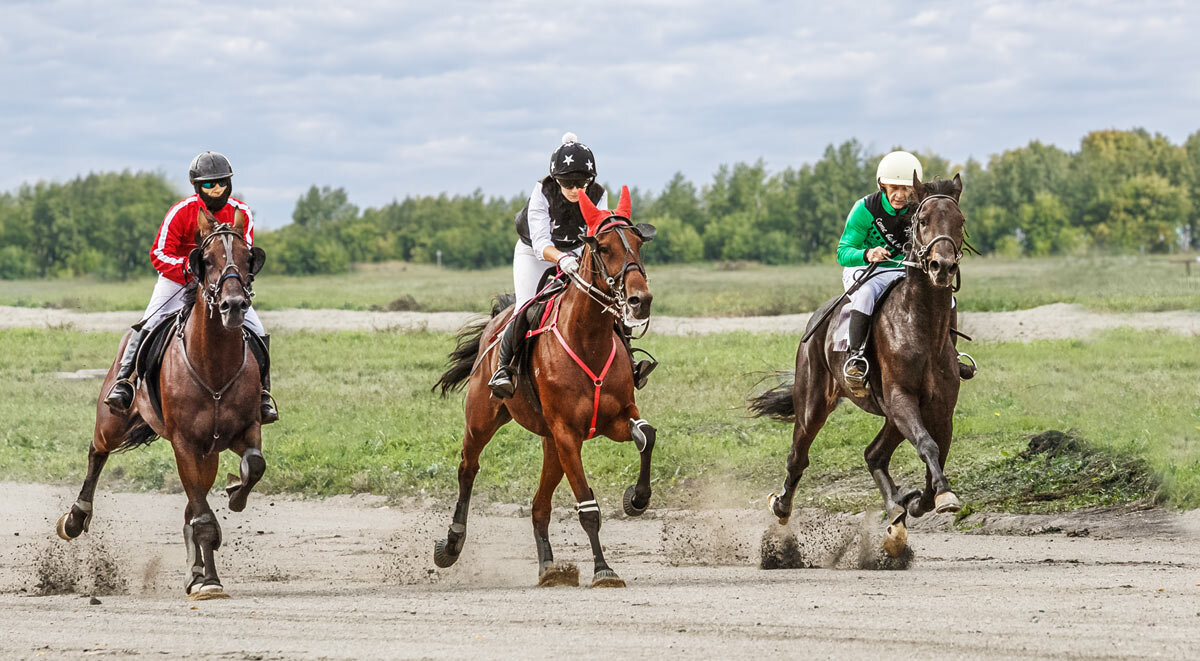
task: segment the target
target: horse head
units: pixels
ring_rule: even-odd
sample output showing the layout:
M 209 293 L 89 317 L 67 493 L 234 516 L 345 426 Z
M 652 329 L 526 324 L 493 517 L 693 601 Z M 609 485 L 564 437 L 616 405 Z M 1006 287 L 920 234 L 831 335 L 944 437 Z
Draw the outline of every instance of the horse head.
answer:
M 586 245 L 581 262 L 581 270 L 587 273 L 592 285 L 609 296 L 619 310 L 625 324 L 631 327 L 641 326 L 648 322 L 652 298 L 640 251 L 642 244 L 652 240 L 656 234 L 656 227 L 647 223 L 633 224 L 630 218 L 631 205 L 628 187 L 623 186 L 618 207 L 615 211 L 597 209 L 586 195 L 579 195 L 579 204 L 587 226 L 587 234 L 580 236 Z
M 912 248 L 908 259 L 916 263 L 930 278 L 933 284 L 940 287 L 954 287 L 959 275 L 959 264 L 963 255 L 965 228 L 965 219 L 959 206 L 959 200 L 962 190 L 962 181 L 957 173 L 953 179 L 922 183 L 914 171 L 913 182 L 916 210 L 913 215 L 911 235 Z
M 265 263 L 265 253 L 261 248 L 248 246 L 244 238 L 246 218 L 241 210 L 236 211 L 232 226 L 220 223 L 203 209 L 198 212 L 196 240 L 197 247 L 189 253 L 188 268 L 196 280 L 210 317 L 216 311 L 220 313 L 223 326 L 229 330 L 239 330 L 242 326 L 253 295 L 252 284 L 254 277 Z

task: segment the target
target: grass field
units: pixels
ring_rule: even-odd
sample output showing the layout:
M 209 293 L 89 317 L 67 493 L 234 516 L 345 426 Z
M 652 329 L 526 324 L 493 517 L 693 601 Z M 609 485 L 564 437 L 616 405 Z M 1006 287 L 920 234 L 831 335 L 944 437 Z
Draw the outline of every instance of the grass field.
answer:
M 1177 507 L 1200 507 L 1200 357 L 1194 339 L 1154 333 L 1112 332 L 1094 340 L 975 345 L 971 350 L 984 367 L 981 376 L 963 385 L 948 471 L 963 501 L 978 509 L 1040 511 L 1153 498 Z M 453 340 L 449 335 L 352 332 L 335 334 L 281 333 L 275 340 L 275 389 L 284 419 L 264 432 L 269 467 L 262 489 L 322 495 L 351 492 L 448 497 L 453 494 L 462 422 L 461 395 L 442 399 L 429 392 Z M 648 337 L 644 344 L 664 361 L 639 399 L 643 414 L 661 430 L 653 469 L 658 503 L 681 505 L 702 502 L 757 506 L 780 482 L 791 426 L 744 417 L 743 398 L 768 371 L 791 364 L 796 336 L 730 334 L 693 338 Z M 108 366 L 119 338 L 114 334 L 53 330 L 13 330 L 0 334 L 0 479 L 77 483 L 82 477 L 100 381 L 63 381 L 54 372 Z M 843 404 L 814 444 L 813 460 L 798 501 L 855 509 L 878 504 L 878 497 L 863 464 L 862 449 L 878 429 L 879 420 Z M 539 439 L 511 424 L 502 430 L 484 453 L 476 491 L 510 502 L 528 502 L 538 477 Z M 173 458 L 166 441 L 112 459 L 100 488 L 177 489 Z M 637 471 L 635 449 L 599 439 L 587 443 L 584 460 L 598 495 L 614 507 Z M 1086 442 L 1072 451 L 1023 456 L 1030 435 L 1050 430 L 1072 430 Z M 924 477 L 911 445 L 897 451 L 895 475 L 910 484 Z M 231 455 L 222 468 L 235 471 Z
M 966 311 L 999 311 L 1029 308 L 1056 302 L 1079 303 L 1096 310 L 1121 312 L 1184 309 L 1200 309 L 1200 265 L 1189 278 L 1181 265 L 1169 263 L 1166 258 L 1066 258 L 1015 260 L 966 257 L 960 305 Z M 429 311 L 487 311 L 492 294 L 512 289 L 510 267 L 480 271 L 443 270 L 427 265 L 389 263 L 357 266 L 352 273 L 330 276 L 295 277 L 265 276 L 258 280 L 255 306 L 260 309 L 301 308 L 371 309 L 404 299 L 401 309 L 414 308 Z M 807 312 L 841 291 L 840 268 L 833 264 L 772 267 L 752 264 L 649 267 L 656 314 L 678 316 L 749 316 Z M 64 307 L 95 311 L 144 309 L 154 282 L 148 278 L 116 283 L 84 278 L 67 280 L 0 281 L 0 305 Z

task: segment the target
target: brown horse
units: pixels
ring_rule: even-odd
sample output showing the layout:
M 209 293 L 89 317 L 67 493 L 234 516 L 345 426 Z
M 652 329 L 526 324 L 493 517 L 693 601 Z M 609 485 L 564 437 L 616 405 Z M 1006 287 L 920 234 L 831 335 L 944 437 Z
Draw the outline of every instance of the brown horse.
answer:
M 98 477 L 111 453 L 147 444 L 159 436 L 171 440 L 179 474 L 187 499 L 183 528 L 190 573 L 185 590 L 191 600 L 227 598 L 217 575 L 213 553 L 221 546 L 222 534 L 216 518 L 206 499 L 216 477 L 220 452 L 229 449 L 241 456 L 240 476 L 229 475 L 229 508 L 235 512 L 244 509 L 249 492 L 263 475 L 266 465 L 261 450 L 260 421 L 260 379 L 257 359 L 243 334 L 244 317 L 252 296 L 251 281 L 266 260 L 262 248 L 249 248 L 243 239 L 245 216 L 239 211 L 231 228 L 200 212 L 196 240 L 198 247 L 189 255 L 188 268 L 196 278 L 197 288 L 188 290 L 192 309 L 185 325 L 172 330 L 156 383 L 161 397 L 161 416 L 155 408 L 145 379 L 138 386 L 133 406 L 125 416 L 115 415 L 102 400 L 114 381 L 118 363 L 113 364 L 102 387 L 85 480 L 76 503 L 58 520 L 58 536 L 70 541 L 88 529 L 92 516 L 92 503 Z M 121 343 L 120 356 L 129 337 L 128 332 Z
M 542 438 L 543 460 L 540 482 L 531 509 L 541 585 L 577 584 L 578 573 L 555 564 L 548 536 L 552 495 L 565 473 L 574 495 L 580 524 L 588 536 L 594 556 L 593 587 L 624 587 L 625 583 L 605 562 L 599 537 L 600 512 L 595 495 L 588 483 L 581 458 L 583 442 L 600 434 L 618 442 L 634 441 L 640 451 L 641 466 L 637 483 L 625 490 L 624 510 L 633 517 L 647 509 L 651 494 L 649 470 L 656 430 L 642 419 L 634 400 L 633 371 L 613 322 L 639 327 L 648 321 L 652 297 L 640 255 L 641 244 L 652 239 L 656 230 L 649 224 L 634 225 L 629 221 L 630 201 L 625 187 L 616 213 L 597 210 L 584 194 L 578 198 L 588 227 L 579 270 L 563 293 L 550 306 L 549 321 L 532 347 L 514 397 L 498 400 L 491 393 L 486 382 L 497 366 L 495 340 L 514 311 L 498 302 L 489 321 L 462 329 L 449 368 L 436 385 L 443 393 L 466 386 L 465 427 L 461 462 L 458 471 L 459 497 L 447 538 L 435 543 L 434 564 L 444 568 L 456 563 L 464 546 L 469 503 L 481 451 L 501 426 L 512 420 Z
M 809 446 L 842 396 L 849 398 L 862 409 L 885 418 L 884 426 L 865 451 L 865 460 L 887 506 L 890 524 L 883 545 L 888 553 L 897 557 L 907 544 L 906 517 L 919 517 L 931 510 L 941 513 L 958 511 L 960 504 L 950 487 L 944 469 L 952 439 L 954 411 L 960 387 L 957 356 L 951 331 L 955 312 L 952 308 L 952 291 L 957 285 L 966 224 L 958 204 L 962 189 L 960 177 L 923 184 L 914 174 L 916 205 L 905 262 L 907 274 L 877 310 L 872 329 L 874 359 L 867 397 L 854 397 L 842 373 L 846 353 L 833 350 L 832 323 L 819 328 L 798 348 L 793 384 L 784 384 L 751 399 L 750 410 L 755 415 L 795 422 L 791 449 L 786 462 L 787 475 L 781 493 L 771 495 L 769 507 L 782 524 L 787 524 L 797 483 L 809 463 Z M 893 452 L 907 437 L 927 467 L 925 490 L 901 491 L 887 471 Z

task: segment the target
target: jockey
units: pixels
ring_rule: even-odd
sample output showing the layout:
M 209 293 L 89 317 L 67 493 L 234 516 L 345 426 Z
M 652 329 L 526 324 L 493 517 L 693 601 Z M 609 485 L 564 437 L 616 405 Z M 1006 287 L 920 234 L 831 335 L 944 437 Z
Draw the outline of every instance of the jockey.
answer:
M 857 201 L 848 215 L 845 227 L 837 247 L 837 261 L 843 268 L 842 281 L 847 291 L 865 273 L 867 264 L 878 264 L 873 275 L 849 296 L 849 351 L 843 370 L 844 378 L 859 397 L 865 395 L 869 365 L 865 355 L 865 345 L 876 301 L 892 282 L 904 276 L 905 270 L 901 262 L 911 229 L 910 204 L 913 200 L 913 177 L 922 178 L 922 166 L 916 156 L 904 151 L 894 151 L 885 155 L 877 165 L 876 180 L 879 190 Z M 974 367 L 959 363 L 960 377 L 966 380 L 975 375 Z
M 183 293 L 191 273 L 187 267 L 187 256 L 196 247 L 197 216 L 202 206 L 220 222 L 231 225 L 239 209 L 246 217 L 244 238 L 248 246 L 253 242 L 253 219 L 249 205 L 230 196 L 233 170 L 227 158 L 220 153 L 207 151 L 196 156 L 189 167 L 189 179 L 196 193 L 180 201 L 167 212 L 150 251 L 152 265 L 160 274 L 141 322 L 137 324 L 121 358 L 116 381 L 104 401 L 118 415 L 126 413 L 132 404 L 134 396 L 133 374 L 138 350 L 142 342 L 161 321 L 184 306 Z M 262 375 L 261 424 L 268 424 L 279 419 L 270 394 L 269 368 Z M 264 347 L 269 348 L 269 339 L 254 309 L 248 308 L 245 317 L 244 325 L 262 339 Z
M 569 131 L 562 138 L 562 144 L 552 153 L 549 175 L 535 183 L 529 201 L 514 219 L 519 238 L 514 247 L 513 274 L 515 291 L 514 318 L 506 327 L 499 349 L 499 367 L 488 384 L 494 395 L 500 398 L 509 398 L 515 392 L 513 359 L 520 341 L 526 335 L 528 323 L 525 314 L 516 314 L 537 292 L 537 287 L 544 273 L 555 266 L 565 274 L 575 274 L 578 270 L 583 244 L 579 237 L 587 232 L 587 226 L 578 204 L 580 194 L 586 194 L 590 201 L 601 209 L 607 209 L 607 194 L 603 187 L 595 182 L 596 168 L 593 152 Z M 635 385 L 641 389 L 656 364 L 643 359 L 634 366 Z M 625 332 L 623 338 L 632 360 L 632 350 Z

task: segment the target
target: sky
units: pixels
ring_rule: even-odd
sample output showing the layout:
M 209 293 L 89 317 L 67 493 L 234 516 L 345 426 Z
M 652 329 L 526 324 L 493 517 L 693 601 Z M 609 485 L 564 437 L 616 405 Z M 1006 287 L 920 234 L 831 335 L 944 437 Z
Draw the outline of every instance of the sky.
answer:
M 1142 127 L 1180 142 L 1200 127 L 1200 2 L 859 2 L 612 0 L 598 3 L 540 2 L 314 2 L 302 0 L 242 2 L 0 1 L 0 191 L 38 180 L 63 181 L 91 171 L 144 170 L 163 172 L 185 193 L 188 162 L 201 150 L 221 151 L 233 161 L 236 193 L 255 209 L 258 226 L 278 227 L 289 222 L 297 198 L 312 185 L 343 187 L 359 207 L 378 206 L 409 195 L 473 192 L 511 197 L 547 173 L 550 154 L 569 130 L 595 151 L 600 181 L 660 190 L 676 171 L 703 185 L 721 164 L 763 159 L 771 171 L 818 160 L 827 145 L 855 138 L 876 153 L 898 146 L 933 151 L 958 163 L 1040 140 L 1074 151 L 1088 130 Z

